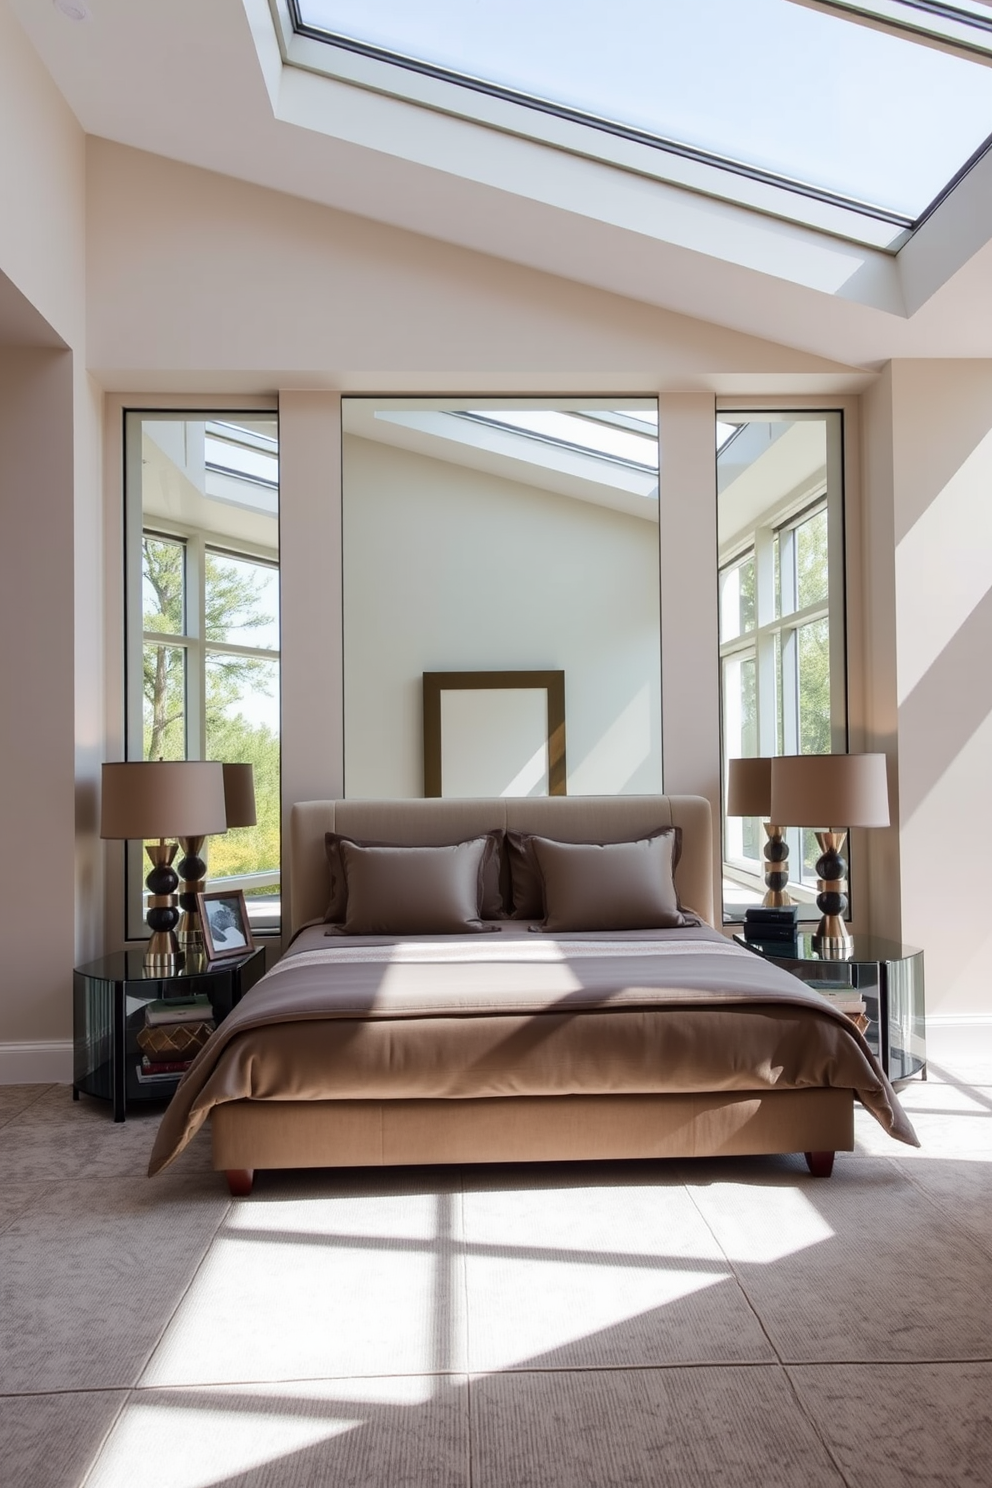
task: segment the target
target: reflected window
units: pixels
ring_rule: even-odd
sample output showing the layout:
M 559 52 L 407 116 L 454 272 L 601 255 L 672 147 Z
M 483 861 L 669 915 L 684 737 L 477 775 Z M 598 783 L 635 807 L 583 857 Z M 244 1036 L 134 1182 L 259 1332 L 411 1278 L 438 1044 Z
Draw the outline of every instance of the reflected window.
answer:
M 717 432 L 721 669 L 724 782 L 729 759 L 802 753 L 821 754 L 846 749 L 846 687 L 844 627 L 842 434 L 840 413 L 721 414 Z M 748 905 L 760 903 L 764 894 L 763 821 L 724 816 L 724 914 L 727 919 L 741 918 Z M 790 895 L 815 916 L 817 846 L 813 832 L 785 826 L 790 849 Z
M 126 420 L 126 493 L 128 548 L 127 758 L 206 759 L 253 764 L 258 824 L 210 837 L 206 848 L 210 886 L 243 889 L 253 929 L 277 931 L 280 927 L 280 696 L 278 518 L 278 434 L 275 414 L 210 418 L 134 412 Z M 137 939 L 143 932 L 141 855 L 128 854 L 128 935 Z

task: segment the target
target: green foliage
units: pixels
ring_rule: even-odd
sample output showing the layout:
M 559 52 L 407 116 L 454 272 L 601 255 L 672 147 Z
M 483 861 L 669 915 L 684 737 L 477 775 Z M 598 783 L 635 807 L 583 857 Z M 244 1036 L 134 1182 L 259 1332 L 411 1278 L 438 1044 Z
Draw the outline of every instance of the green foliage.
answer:
M 266 726 L 253 724 L 237 708 L 248 693 L 271 696 L 278 677 L 278 658 L 245 657 L 208 650 L 205 672 L 205 728 L 208 759 L 253 764 L 258 825 L 213 837 L 208 845 L 211 877 L 275 870 L 280 863 L 280 748 L 278 734 Z M 145 642 L 143 657 L 144 753 L 146 759 L 184 759 L 187 755 L 185 708 L 186 682 L 186 649 L 181 646 Z M 259 609 L 259 584 L 251 565 L 234 562 L 206 552 L 204 634 L 207 643 L 227 641 L 232 631 L 251 633 L 272 624 L 272 618 Z M 186 553 L 182 542 L 145 536 L 143 543 L 143 625 L 146 632 L 175 636 L 186 634 Z

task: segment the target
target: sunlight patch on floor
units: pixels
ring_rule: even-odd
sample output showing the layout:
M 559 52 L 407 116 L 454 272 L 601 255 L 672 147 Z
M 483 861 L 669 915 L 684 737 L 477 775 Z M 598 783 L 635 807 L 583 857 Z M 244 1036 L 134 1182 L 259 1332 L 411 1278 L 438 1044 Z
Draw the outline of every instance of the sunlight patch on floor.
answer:
M 161 1399 L 157 1404 L 131 1403 L 124 1410 L 88 1480 L 88 1488 L 200 1488 L 229 1480 L 234 1474 L 249 1472 L 362 1425 L 361 1418 L 328 1420 L 302 1415 L 283 1415 L 260 1406 L 257 1410 L 182 1404 Z

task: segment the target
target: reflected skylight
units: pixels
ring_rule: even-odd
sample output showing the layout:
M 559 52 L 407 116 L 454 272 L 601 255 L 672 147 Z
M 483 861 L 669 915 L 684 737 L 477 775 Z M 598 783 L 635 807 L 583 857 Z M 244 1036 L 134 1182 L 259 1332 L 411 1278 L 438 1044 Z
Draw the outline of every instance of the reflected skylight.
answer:
M 221 421 L 211 421 L 205 425 L 205 457 L 207 469 L 226 475 L 272 487 L 278 487 L 278 440 L 245 426 Z
M 574 412 L 520 409 L 497 415 L 491 411 L 462 411 L 459 416 L 604 459 L 656 473 L 658 468 L 657 425 L 652 426 L 644 414 L 630 415 L 607 412 Z
M 813 198 L 806 221 L 859 237 L 855 213 L 906 229 L 918 220 L 986 143 L 992 133 L 992 69 L 967 55 L 912 39 L 914 29 L 982 50 L 990 48 L 992 12 L 967 0 L 953 8 L 919 0 L 867 0 L 856 8 L 881 20 L 860 24 L 845 0 L 828 11 L 787 0 L 649 0 L 614 0 L 605 25 L 602 5 L 589 0 L 420 0 L 296 0 L 299 28 L 338 51 L 391 64 L 388 72 L 425 75 L 448 85 L 461 101 L 430 98 L 431 106 L 469 115 L 468 89 L 640 144 L 709 166 L 717 181 L 682 183 L 775 211 L 734 183 L 735 176 Z M 840 229 L 814 214 L 813 206 L 824 201 L 843 210 Z M 404 94 L 404 84 L 390 86 L 376 75 L 365 84 Z M 676 180 L 660 162 L 656 173 Z

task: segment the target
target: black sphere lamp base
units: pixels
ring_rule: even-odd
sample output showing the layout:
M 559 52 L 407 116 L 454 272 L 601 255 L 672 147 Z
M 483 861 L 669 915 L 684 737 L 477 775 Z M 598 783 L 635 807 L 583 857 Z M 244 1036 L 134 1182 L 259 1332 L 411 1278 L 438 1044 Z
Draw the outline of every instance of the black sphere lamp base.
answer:
M 145 845 L 153 866 L 145 882 L 149 893 L 146 921 L 152 934 L 145 951 L 144 963 L 146 974 L 169 974 L 177 970 L 181 962 L 181 955 L 175 932 L 179 917 L 175 891 L 178 885 L 178 877 L 172 866 L 178 844 L 161 841 Z
M 786 907 L 794 903 L 787 891 L 789 876 L 789 849 L 780 826 L 770 823 L 765 823 L 764 828 L 767 838 L 763 851 L 766 864 L 764 879 L 766 890 L 762 903 L 763 907 Z
M 853 942 L 845 921 L 848 906 L 847 889 L 847 865 L 841 853 L 846 839 L 846 831 L 816 832 L 816 838 L 822 854 L 816 865 L 819 891 L 816 902 L 822 917 L 812 942 L 822 959 L 848 959 L 853 954 Z

